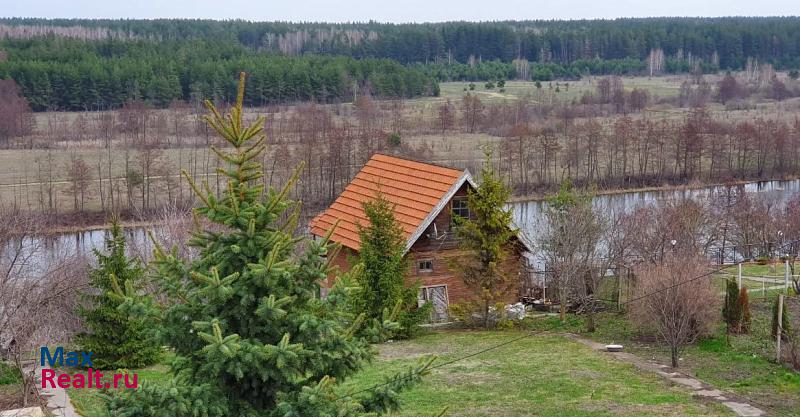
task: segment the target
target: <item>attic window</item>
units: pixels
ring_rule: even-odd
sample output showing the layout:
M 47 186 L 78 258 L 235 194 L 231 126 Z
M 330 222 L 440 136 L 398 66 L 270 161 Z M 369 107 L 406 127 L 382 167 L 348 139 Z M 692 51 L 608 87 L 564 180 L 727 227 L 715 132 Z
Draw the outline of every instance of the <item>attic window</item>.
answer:
M 433 270 L 433 264 L 432 259 L 420 259 L 422 260 L 418 260 L 418 272 L 432 272 Z
M 467 199 L 463 198 L 457 198 L 452 200 L 452 212 L 453 216 L 457 216 L 466 219 L 470 218 L 470 213 L 468 205 Z

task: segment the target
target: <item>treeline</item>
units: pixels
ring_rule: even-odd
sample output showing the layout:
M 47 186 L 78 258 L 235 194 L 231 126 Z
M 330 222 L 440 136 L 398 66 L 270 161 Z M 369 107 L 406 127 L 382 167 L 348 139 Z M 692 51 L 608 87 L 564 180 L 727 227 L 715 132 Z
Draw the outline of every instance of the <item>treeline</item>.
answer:
M 515 60 L 511 62 L 504 62 L 499 60 L 465 63 L 440 61 L 417 65 L 426 73 L 439 81 L 474 81 L 518 79 L 536 81 L 569 80 L 576 80 L 589 75 L 639 75 L 648 73 L 650 68 L 648 62 L 634 58 L 614 59 L 596 59 L 581 59 L 566 63 L 550 62 L 546 63 L 530 62 L 526 60 Z M 719 67 L 713 63 L 699 62 L 692 63 L 688 61 L 669 58 L 664 60 L 658 73 L 676 74 L 697 71 L 704 73 L 712 73 L 718 71 Z
M 0 19 L 0 24 L 71 28 L 68 36 L 81 37 L 74 27 L 85 28 L 87 39 L 96 38 L 97 33 L 123 34 L 130 39 L 169 40 L 217 39 L 223 42 L 239 44 L 252 50 L 281 52 L 290 55 L 313 53 L 344 55 L 359 58 L 390 58 L 405 63 L 447 60 L 465 63 L 473 59 L 511 61 L 518 58 L 541 63 L 553 62 L 563 64 L 583 60 L 609 60 L 632 59 L 645 62 L 655 50 L 659 56 L 692 65 L 699 60 L 723 69 L 742 69 L 749 58 L 772 64 L 779 69 L 800 67 L 800 17 L 727 17 L 723 18 L 649 18 L 602 20 L 552 21 L 456 22 L 417 24 L 354 23 L 350 24 L 262 22 L 194 20 L 86 20 Z
M 129 101 L 144 100 L 157 107 L 165 107 L 175 100 L 190 101 L 209 98 L 226 101 L 232 100 L 236 93 L 236 73 L 248 71 L 250 81 L 247 86 L 246 104 L 250 106 L 307 101 L 330 102 L 352 100 L 355 94 L 368 94 L 389 98 L 405 98 L 438 94 L 438 83 L 419 69 L 406 67 L 389 59 L 365 59 L 312 55 L 300 57 L 291 57 L 252 52 L 244 47 L 218 41 L 123 41 L 112 39 L 86 41 L 64 38 L 45 37 L 30 39 L 6 39 L 0 42 L 0 47 L 7 55 L 7 59 L 0 62 L 0 79 L 9 78 L 15 80 L 34 111 L 55 110 L 83 110 L 117 108 Z

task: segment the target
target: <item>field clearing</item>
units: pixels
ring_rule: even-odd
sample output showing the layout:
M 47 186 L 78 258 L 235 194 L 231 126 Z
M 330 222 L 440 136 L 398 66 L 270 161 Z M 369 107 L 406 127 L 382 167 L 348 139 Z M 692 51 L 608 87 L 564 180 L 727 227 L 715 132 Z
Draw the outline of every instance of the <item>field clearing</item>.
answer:
M 500 92 L 501 88 L 496 86 L 490 90 L 485 89 L 485 82 L 475 82 L 475 91 L 469 91 L 470 82 L 448 82 L 440 83 L 440 99 L 459 99 L 467 92 L 476 94 L 482 99 L 492 100 L 516 99 L 527 97 L 536 102 L 540 101 L 540 93 L 542 102 L 547 104 L 552 93 L 553 100 L 570 101 L 574 99 L 579 100 L 585 92 L 596 93 L 598 77 L 590 77 L 575 81 L 541 81 L 542 90 L 537 90 L 535 82 L 529 81 L 505 81 L 504 92 Z M 637 87 L 646 90 L 653 96 L 664 98 L 678 97 L 680 89 L 680 83 L 689 77 L 683 76 L 665 76 L 661 77 L 620 77 L 627 92 Z M 555 91 L 558 86 L 559 92 Z
M 82 159 L 89 167 L 85 206 L 86 211 L 99 211 L 101 207 L 98 164 L 102 173 L 104 193 L 108 194 L 109 170 L 116 190 L 125 194 L 126 154 L 125 149 L 118 149 L 119 141 L 115 141 L 110 157 L 107 149 L 67 144 L 66 149 L 0 149 L 0 202 L 8 203 L 15 202 L 25 209 L 37 210 L 40 198 L 46 198 L 48 184 L 52 183 L 59 213 L 72 211 L 73 199 L 69 171 L 71 158 Z M 223 167 L 224 163 L 218 164 L 218 158 L 206 147 L 169 147 L 158 150 L 160 170 L 156 168 L 150 177 L 156 202 L 167 199 L 166 181 L 170 181 L 174 193 L 190 194 L 188 185 L 180 173 L 184 169 L 198 180 L 207 180 L 212 188 L 224 187 L 224 180 L 217 184 L 217 167 Z M 480 133 L 459 133 L 446 135 L 422 135 L 403 137 L 403 143 L 413 149 L 425 149 L 425 158 L 428 162 L 467 167 L 473 172 L 478 172 L 481 144 L 497 144 L 502 138 Z M 264 161 L 266 183 L 272 176 L 274 184 L 282 184 L 292 173 L 294 166 L 272 164 L 273 159 L 282 159 L 278 153 L 288 149 L 292 152 L 299 149 L 298 145 L 289 145 L 285 148 L 280 148 L 273 139 L 267 138 L 268 146 Z M 139 152 L 131 148 L 128 152 L 128 168 L 140 171 Z M 349 168 L 354 173 L 362 167 L 354 165 Z M 134 198 L 139 198 L 137 187 L 133 190 Z
M 127 152 L 130 169 L 143 174 L 133 132 L 122 130 L 122 112 L 36 112 L 36 132 L 16 142 L 17 148 L 0 150 L 0 202 L 17 205 L 25 210 L 64 213 L 73 212 L 74 199 L 68 171 L 72 156 L 83 160 L 88 166 L 88 179 L 84 189 L 84 211 L 100 212 L 103 205 L 100 198 L 101 178 L 104 195 L 108 195 L 109 177 L 113 178 L 115 192 L 124 197 L 116 199 L 115 207 L 137 211 L 175 200 L 175 195 L 188 196 L 186 183 L 179 175 L 183 168 L 199 179 L 208 180 L 214 190 L 218 185 L 216 179 L 217 159 L 208 151 L 208 144 L 220 144 L 198 124 L 198 115 L 189 106 L 176 109 L 149 109 L 146 138 L 158 142 L 160 159 L 148 177 L 151 181 L 146 205 L 142 193 L 134 184 L 128 197 L 125 157 Z M 516 151 L 500 147 L 514 122 L 469 133 L 461 114 L 461 100 L 470 82 L 441 82 L 441 96 L 401 101 L 374 100 L 374 112 L 366 123 L 352 103 L 314 105 L 336 124 L 347 126 L 349 145 L 358 156 L 336 167 L 346 176 L 354 174 L 373 152 L 399 153 L 406 157 L 478 172 L 482 157 L 481 144 L 494 145 L 496 159 L 510 161 Z M 578 81 L 543 83 L 539 92 L 533 82 L 507 81 L 502 94 L 498 88 L 487 90 L 477 81 L 475 93 L 485 102 L 484 118 L 513 111 L 515 100 L 525 100 L 533 127 L 549 126 L 557 130 L 560 150 L 552 163 L 544 163 L 534 155 L 524 169 L 535 184 L 518 193 L 520 198 L 540 198 L 568 174 L 577 182 L 586 178 L 584 157 L 580 161 L 581 167 L 566 173 L 564 164 L 570 157 L 566 151 L 569 139 L 555 110 L 539 114 L 536 103 L 541 101 L 546 111 L 550 103 L 571 101 L 586 92 L 595 92 L 598 78 L 590 77 Z M 309 170 L 315 170 L 316 178 L 305 178 L 310 182 L 324 182 L 324 160 L 332 133 L 320 133 L 311 151 L 301 140 L 309 133 L 303 129 L 311 111 L 309 104 L 246 109 L 247 118 L 253 120 L 260 115 L 267 116 L 268 152 L 265 161 L 266 175 L 278 184 L 286 180 L 297 163 L 306 157 Z M 761 118 L 793 122 L 800 113 L 800 98 L 778 102 L 756 98 L 756 109 L 727 111 L 720 103 L 709 103 L 708 110 L 721 122 L 751 121 Z M 663 120 L 682 123 L 690 109 L 655 103 L 638 113 L 614 114 L 606 109 L 590 113 L 609 135 L 620 118 Z M 654 97 L 674 98 L 688 75 L 653 77 L 622 77 L 626 89 L 644 88 Z M 449 101 L 454 105 L 453 125 L 443 133 L 439 131 L 438 116 L 440 104 Z M 104 113 L 110 114 L 114 126 L 110 139 L 112 148 L 110 165 L 102 137 L 105 131 L 99 121 Z M 330 195 L 322 196 L 322 189 L 304 195 L 313 206 L 329 204 Z M 401 148 L 393 148 L 384 136 L 395 129 L 400 133 Z M 523 167 L 506 163 L 503 169 L 512 169 L 512 180 L 520 184 Z M 359 132 L 363 122 L 368 124 L 370 144 L 365 146 Z M 339 174 L 340 184 L 326 188 L 327 193 L 338 193 L 348 179 Z M 605 156 L 596 165 L 598 174 L 605 172 L 609 165 Z M 578 125 L 589 119 L 575 118 L 569 134 L 580 132 Z M 666 179 L 646 186 L 656 188 L 672 184 Z M 610 190 L 640 186 L 609 183 Z M 720 76 L 711 74 L 705 79 L 712 84 Z M 702 161 L 704 169 L 711 164 L 707 154 Z M 32 144 L 48 148 L 22 149 Z M 635 162 L 632 155 L 627 165 L 633 167 Z M 276 152 L 288 153 L 288 158 Z
M 501 416 L 518 417 L 535 415 L 541 417 L 572 416 L 598 417 L 671 416 L 733 416 L 725 407 L 693 399 L 686 389 L 670 385 L 657 376 L 639 371 L 632 365 L 622 363 L 564 337 L 555 335 L 538 335 L 432 371 L 420 384 L 401 394 L 403 410 L 395 416 L 434 416 L 447 408 L 446 416 Z M 380 355 L 375 362 L 341 386 L 341 396 L 382 382 L 384 377 L 416 364 L 420 359 L 435 354 L 438 362 L 446 361 L 520 337 L 521 333 L 516 331 L 500 332 L 448 331 L 427 334 L 411 341 L 398 341 L 379 345 Z M 73 390 L 69 392 L 87 417 L 105 417 L 97 409 L 99 398 L 90 390 Z M 163 374 L 140 372 L 140 378 L 156 383 L 164 382 Z

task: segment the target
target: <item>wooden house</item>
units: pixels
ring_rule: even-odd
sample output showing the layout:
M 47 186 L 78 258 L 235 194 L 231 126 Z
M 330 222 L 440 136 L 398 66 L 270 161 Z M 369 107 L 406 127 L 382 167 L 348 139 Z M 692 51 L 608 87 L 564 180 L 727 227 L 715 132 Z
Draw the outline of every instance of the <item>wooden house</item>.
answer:
M 366 164 L 331 206 L 312 220 L 310 224 L 310 232 L 316 238 L 324 237 L 338 221 L 338 226 L 334 229 L 331 239 L 341 244 L 342 248 L 333 263 L 346 272 L 350 267 L 348 260 L 356 256 L 360 248 L 357 224 L 365 227 L 369 224 L 361 204 L 374 198 L 379 190 L 394 206 L 396 219 L 399 223 L 406 239 L 406 256 L 410 263 L 407 279 L 410 283 L 419 281 L 421 288 L 419 296 L 420 303 L 434 302 L 434 320 L 440 321 L 447 318 L 449 305 L 475 299 L 476 294 L 464 284 L 458 273 L 451 266 L 454 258 L 465 254 L 459 249 L 453 222 L 454 216 L 470 217 L 467 196 L 468 188 L 477 187 L 468 170 L 459 170 L 380 154 L 376 154 Z M 523 282 L 523 253 L 531 249 L 529 243 L 522 237 L 510 243 L 512 250 L 507 267 L 510 273 L 518 275 Z M 516 301 L 518 294 L 509 294 L 509 302 Z M 333 277 L 329 277 L 326 287 L 331 287 Z

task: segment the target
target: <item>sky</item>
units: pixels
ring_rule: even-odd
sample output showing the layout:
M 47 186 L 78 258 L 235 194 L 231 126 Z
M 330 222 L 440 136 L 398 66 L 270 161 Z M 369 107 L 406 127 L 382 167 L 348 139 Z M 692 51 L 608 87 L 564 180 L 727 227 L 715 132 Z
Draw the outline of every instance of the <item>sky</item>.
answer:
M 800 0 L 661 0 L 638 1 L 630 0 L 427 0 L 388 1 L 374 0 L 164 0 L 0 0 L 0 17 L 87 18 L 175 18 L 242 19 L 258 21 L 312 21 L 341 22 L 374 20 L 381 22 L 431 22 L 461 20 L 478 21 L 494 20 L 565 19 L 667 16 L 757 16 L 800 15 Z

